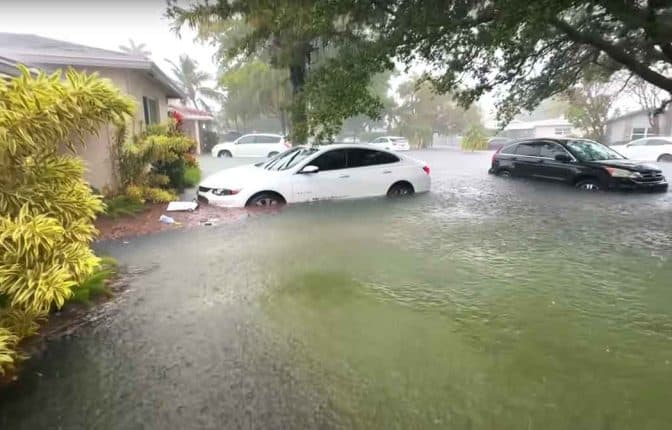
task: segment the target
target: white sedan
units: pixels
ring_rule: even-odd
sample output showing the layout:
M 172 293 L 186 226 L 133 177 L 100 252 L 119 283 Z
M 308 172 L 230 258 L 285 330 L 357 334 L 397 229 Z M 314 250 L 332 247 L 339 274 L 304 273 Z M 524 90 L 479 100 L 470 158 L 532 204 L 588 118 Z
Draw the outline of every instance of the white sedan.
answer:
M 369 144 L 383 149 L 397 151 L 406 151 L 410 150 L 409 140 L 404 137 L 398 136 L 382 136 L 377 138 L 370 142 Z
M 290 147 L 282 135 L 265 133 L 257 133 L 253 134 L 248 134 L 241 136 L 232 142 L 225 142 L 217 144 L 212 148 L 212 155 L 215 157 L 272 157 L 286 150 Z
M 630 159 L 644 161 L 672 162 L 672 137 L 659 136 L 661 137 L 650 137 L 634 140 L 624 145 L 612 146 L 613 149 Z
M 382 196 L 396 197 L 429 191 L 431 182 L 429 166 L 415 159 L 365 145 L 341 144 L 316 147 L 295 147 L 265 162 L 223 170 L 203 180 L 198 187 L 198 199 L 224 207 L 275 206 L 290 203 L 337 199 L 346 199 Z

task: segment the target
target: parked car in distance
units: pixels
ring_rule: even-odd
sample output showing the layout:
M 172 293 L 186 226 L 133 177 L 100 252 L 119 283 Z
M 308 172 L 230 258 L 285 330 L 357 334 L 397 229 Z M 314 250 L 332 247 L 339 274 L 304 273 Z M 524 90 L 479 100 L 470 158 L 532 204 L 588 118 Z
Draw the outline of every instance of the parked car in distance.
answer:
M 513 141 L 509 137 L 494 136 L 495 137 L 491 137 L 488 141 L 488 149 L 493 150 L 498 150 L 507 144 Z
M 429 191 L 431 182 L 429 165 L 411 158 L 366 145 L 348 144 L 333 144 L 320 147 L 294 147 L 265 162 L 223 170 L 205 179 L 198 185 L 198 200 L 225 207 L 273 206 L 284 204 L 336 199 L 348 199 L 380 196 L 399 197 Z
M 645 161 L 672 162 L 672 137 L 668 136 L 660 136 L 658 137 L 650 137 L 637 139 L 623 145 L 611 146 L 611 148 L 631 159 Z
M 628 159 L 606 146 L 590 140 L 558 137 L 522 140 L 505 146 L 494 154 L 489 172 L 500 176 L 526 177 L 567 183 L 581 190 L 594 191 L 613 189 L 632 190 L 667 191 L 668 184 L 660 169 L 655 166 Z
M 213 157 L 272 157 L 287 150 L 291 145 L 285 140 L 283 136 L 278 134 L 258 133 L 242 135 L 232 142 L 225 142 L 215 145 L 212 150 Z
M 410 150 L 409 142 L 407 138 L 399 136 L 381 136 L 369 142 L 369 144 L 386 150 L 397 151 L 406 151 Z

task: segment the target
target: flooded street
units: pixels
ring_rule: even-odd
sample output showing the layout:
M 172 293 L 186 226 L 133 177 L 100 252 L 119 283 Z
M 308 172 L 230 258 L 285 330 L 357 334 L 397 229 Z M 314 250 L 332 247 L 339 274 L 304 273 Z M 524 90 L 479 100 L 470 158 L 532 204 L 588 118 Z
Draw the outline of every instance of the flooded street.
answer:
M 411 428 L 494 429 L 667 429 L 672 419 L 672 265 L 672 194 L 581 194 L 566 186 L 498 178 L 487 174 L 491 154 L 435 150 L 412 153 L 431 164 L 433 180 L 432 193 L 400 201 L 376 200 L 299 205 L 226 224 L 99 244 L 98 253 L 111 255 L 127 266 L 144 269 L 101 321 L 71 337 L 51 344 L 44 356 L 30 362 L 18 384 L 0 394 L 0 429 L 132 429 L 311 428 L 406 429 Z M 205 158 L 203 166 L 210 171 L 239 161 Z M 671 163 L 663 167 L 668 178 L 672 177 Z

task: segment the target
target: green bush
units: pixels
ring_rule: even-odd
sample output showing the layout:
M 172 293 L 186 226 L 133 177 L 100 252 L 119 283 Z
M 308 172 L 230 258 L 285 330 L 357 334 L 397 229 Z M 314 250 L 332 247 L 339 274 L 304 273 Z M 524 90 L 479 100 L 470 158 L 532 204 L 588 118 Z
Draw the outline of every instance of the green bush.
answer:
M 130 216 L 138 214 L 144 211 L 145 207 L 142 201 L 126 195 L 117 195 L 119 196 L 110 197 L 104 199 L 105 209 L 104 216 L 111 218 L 117 218 L 125 216 Z
M 103 258 L 100 265 L 82 282 L 73 289 L 73 294 L 68 302 L 75 302 L 89 304 L 92 299 L 100 295 L 110 296 L 111 292 L 107 287 L 107 283 L 110 278 L 116 275 L 118 266 L 117 262 L 110 258 Z
M 118 161 L 122 188 L 127 191 L 130 187 L 138 187 L 146 191 L 139 193 L 141 199 L 152 200 L 148 195 L 159 195 L 158 191 L 154 192 L 147 191 L 148 188 L 165 191 L 160 195 L 166 197 L 166 192 L 181 191 L 185 188 L 184 178 L 187 166 L 195 162 L 192 152 L 196 145 L 194 140 L 182 134 L 173 120 L 167 123 L 148 126 L 146 130 L 127 141 L 126 133 L 123 129 L 117 137 L 116 156 Z
M 73 153 L 86 136 L 97 133 L 104 124 L 123 124 L 136 105 L 108 81 L 93 75 L 69 70 L 64 79 L 60 72 L 34 75 L 22 66 L 22 76 L 8 80 L 0 79 L 0 197 L 0 292 L 7 306 L 2 310 L 22 319 L 44 315 L 53 308 L 60 308 L 72 295 L 72 288 L 89 277 L 100 262 L 89 246 L 97 234 L 92 221 L 104 210 L 100 196 L 94 194 L 83 178 L 84 166 L 80 158 L 62 152 L 64 147 Z M 11 327 L 0 326 L 0 367 L 9 366 L 16 356 L 10 351 L 31 325 L 21 323 L 22 333 L 13 333 Z
M 463 138 L 461 142 L 461 148 L 467 151 L 484 150 L 488 149 L 488 141 L 487 134 L 484 128 L 479 124 L 473 124 L 469 129 Z
M 186 167 L 184 174 L 184 182 L 185 186 L 190 187 L 194 187 L 200 182 L 201 178 L 201 171 L 199 167 Z

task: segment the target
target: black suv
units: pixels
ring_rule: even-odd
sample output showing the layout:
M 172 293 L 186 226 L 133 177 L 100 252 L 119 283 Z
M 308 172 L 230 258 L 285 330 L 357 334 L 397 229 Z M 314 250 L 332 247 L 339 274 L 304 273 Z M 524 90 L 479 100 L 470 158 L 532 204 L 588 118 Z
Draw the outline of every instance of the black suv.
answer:
M 501 176 L 527 177 L 568 183 L 579 189 L 593 191 L 612 189 L 633 190 L 666 191 L 668 184 L 660 169 L 652 165 L 640 163 L 626 158 L 605 145 L 589 140 L 569 138 L 541 138 L 518 141 L 505 146 L 494 154 L 489 172 Z

